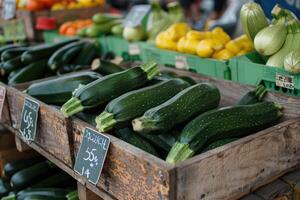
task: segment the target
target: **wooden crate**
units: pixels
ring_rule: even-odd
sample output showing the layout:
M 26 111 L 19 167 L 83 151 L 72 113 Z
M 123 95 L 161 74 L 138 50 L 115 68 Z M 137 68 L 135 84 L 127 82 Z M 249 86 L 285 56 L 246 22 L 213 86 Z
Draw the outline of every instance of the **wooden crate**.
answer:
M 104 7 L 96 6 L 98 7 L 84 8 L 68 10 L 58 10 L 54 11 L 48 10 L 33 12 L 22 10 L 18 10 L 16 13 L 16 17 L 19 19 L 23 19 L 25 24 L 26 30 L 26 34 L 29 40 L 41 40 L 43 39 L 42 35 L 42 31 L 39 31 L 35 29 L 36 23 L 37 18 L 42 17 L 52 17 L 56 19 L 57 20 L 57 24 L 58 26 L 65 22 L 70 20 L 83 19 L 87 19 L 92 17 L 95 13 L 108 11 L 108 7 Z
M 64 118 L 60 111 L 52 107 L 40 102 L 40 106 L 38 124 L 37 131 L 38 131 L 36 143 L 40 146 L 47 149 L 47 151 L 55 156 L 69 166 L 72 166 L 73 162 L 73 157 L 71 149 L 72 145 L 69 140 L 68 134 L 70 129 L 68 124 L 68 120 Z M 20 124 L 21 113 L 26 95 L 22 92 L 16 89 L 17 88 L 7 87 L 7 98 L 9 106 L 9 110 L 11 121 L 11 127 L 7 127 L 12 131 L 19 130 Z
M 66 120 L 59 111 L 41 102 L 38 125 L 38 136 L 37 141 L 29 145 L 40 152 L 79 181 L 83 185 L 103 198 L 108 199 L 183 199 L 195 200 L 202 199 L 235 199 L 268 182 L 299 165 L 300 157 L 300 103 L 299 99 L 288 97 L 274 93 L 269 93 L 266 99 L 276 101 L 285 106 L 285 117 L 280 124 L 226 145 L 191 158 L 177 165 L 170 164 L 118 139 L 108 134 L 111 139 L 111 144 L 106 162 L 99 182 L 96 187 L 91 184 L 84 178 L 72 171 L 72 164 L 82 139 L 82 134 L 85 127 L 93 127 L 75 118 L 70 121 Z M 182 75 L 192 77 L 198 81 L 208 81 L 217 85 L 222 94 L 221 106 L 235 104 L 242 94 L 248 92 L 251 87 L 239 85 L 228 81 L 221 81 L 184 71 L 172 70 Z M 26 95 L 15 89 L 8 87 L 8 99 L 13 128 L 20 138 L 20 134 L 16 130 L 19 126 L 19 120 L 24 99 Z

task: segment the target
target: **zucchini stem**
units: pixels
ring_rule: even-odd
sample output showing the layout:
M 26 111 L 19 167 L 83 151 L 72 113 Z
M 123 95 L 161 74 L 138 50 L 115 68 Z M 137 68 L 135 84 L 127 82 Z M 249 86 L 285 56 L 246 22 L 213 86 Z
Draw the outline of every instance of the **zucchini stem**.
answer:
M 155 130 L 155 123 L 151 118 L 145 117 L 139 117 L 141 118 L 134 119 L 132 122 L 133 130 L 140 133 L 148 133 L 154 130 Z
M 195 152 L 194 151 L 190 149 L 189 144 L 185 143 L 182 143 L 176 142 L 173 146 L 168 155 L 166 159 L 167 162 L 173 164 L 175 164 L 181 161 L 183 161 L 193 156 Z
M 98 117 L 97 116 L 95 120 L 97 125 L 96 128 L 101 132 L 106 132 L 112 129 L 117 122 L 114 118 L 114 115 L 112 113 L 104 112 L 106 111 L 102 112 Z
M 69 101 L 64 104 L 61 109 L 62 112 L 65 117 L 69 117 L 84 110 L 84 108 L 81 104 L 81 102 L 78 98 L 74 97 L 72 97 Z
M 160 73 L 157 63 L 153 61 L 149 61 L 151 62 L 148 62 L 144 64 L 143 64 L 139 67 L 147 74 L 147 78 L 148 80 L 152 80 L 155 76 L 160 74 Z

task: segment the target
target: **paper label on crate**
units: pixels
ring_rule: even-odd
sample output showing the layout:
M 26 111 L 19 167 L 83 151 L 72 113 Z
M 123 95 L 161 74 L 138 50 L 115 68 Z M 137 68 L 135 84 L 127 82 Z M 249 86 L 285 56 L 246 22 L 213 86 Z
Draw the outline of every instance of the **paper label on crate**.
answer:
M 89 128 L 85 128 L 84 130 L 83 139 L 77 156 L 76 159 L 74 167 L 74 171 L 87 178 L 88 181 L 96 185 L 100 177 L 103 166 L 105 161 L 109 146 L 110 142 L 110 138 L 105 135 L 95 131 Z
M 276 86 L 288 89 L 294 90 L 295 88 L 294 80 L 294 76 L 286 75 L 284 75 L 276 73 Z
M 4 0 L 3 3 L 2 16 L 4 20 L 9 20 L 14 18 L 16 13 L 16 0 Z
M 2 86 L 0 86 L 0 119 L 2 119 L 2 115 L 3 109 L 4 104 L 6 95 L 6 88 Z
M 175 67 L 178 69 L 183 69 L 188 70 L 189 68 L 188 61 L 187 63 L 187 58 L 185 56 L 179 55 L 177 56 L 175 56 Z
M 135 56 L 133 55 L 139 55 L 140 53 L 140 49 L 138 44 L 129 44 L 129 55 Z
M 20 131 L 25 141 L 34 141 L 36 137 L 37 128 L 37 124 L 39 109 L 39 103 L 31 99 L 26 97 L 24 103 L 22 112 L 21 116 L 21 120 Z
M 135 5 L 137 6 L 133 6 L 127 15 L 123 23 L 125 27 L 136 27 L 142 24 L 143 21 L 149 13 L 151 9 L 151 6 L 149 5 Z

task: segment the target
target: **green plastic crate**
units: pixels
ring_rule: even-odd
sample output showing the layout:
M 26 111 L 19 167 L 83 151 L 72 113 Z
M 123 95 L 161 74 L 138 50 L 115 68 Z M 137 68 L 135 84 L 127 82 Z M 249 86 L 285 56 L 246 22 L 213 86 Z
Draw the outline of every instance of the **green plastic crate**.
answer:
M 262 83 L 270 90 L 279 92 L 294 96 L 300 96 L 300 75 L 290 75 L 289 73 L 282 69 L 271 67 L 264 65 L 265 61 L 260 57 L 258 53 L 254 52 L 249 54 L 231 59 L 228 64 L 231 70 L 232 80 L 233 81 L 246 84 L 255 85 Z
M 107 48 L 108 52 L 112 52 L 117 56 L 124 57 L 122 58 L 126 61 L 141 61 L 143 52 L 142 53 L 143 47 L 142 49 L 143 42 L 137 42 L 131 43 L 127 41 L 120 37 L 114 36 L 106 36 L 105 39 L 107 44 Z
M 159 49 L 152 45 L 145 45 L 143 50 L 144 54 L 144 61 L 154 60 L 161 64 L 166 66 L 171 67 L 189 70 L 198 73 L 222 79 L 231 80 L 231 74 L 230 69 L 227 65 L 227 62 L 213 59 L 204 59 L 194 55 L 186 54 L 181 53 L 173 51 Z

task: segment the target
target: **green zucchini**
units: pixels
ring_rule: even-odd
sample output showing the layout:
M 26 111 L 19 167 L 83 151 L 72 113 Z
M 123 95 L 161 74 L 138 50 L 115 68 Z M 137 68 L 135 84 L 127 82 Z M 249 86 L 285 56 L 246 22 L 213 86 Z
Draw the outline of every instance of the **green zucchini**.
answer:
M 66 102 L 72 97 L 72 93 L 80 84 L 84 85 L 101 78 L 101 75 L 94 72 L 81 72 L 79 73 L 62 76 L 57 78 L 41 82 L 30 85 L 28 89 L 26 90 L 27 94 L 42 101 L 47 104 L 60 105 L 64 104 Z
M 63 60 L 62 58 L 68 50 L 73 49 L 71 48 L 77 47 L 81 49 L 84 46 L 85 42 L 81 41 L 77 41 L 79 42 L 73 42 L 66 45 L 60 48 L 54 52 L 51 56 L 48 61 L 48 66 L 50 70 L 51 71 L 55 71 L 61 67 L 65 64 L 66 64 Z
M 160 105 L 151 109 L 146 111 L 143 116 L 132 121 L 132 124 L 134 131 L 142 133 L 148 133 L 154 131 L 164 131 L 169 130 L 178 125 L 198 115 L 214 108 L 218 107 L 220 100 L 220 93 L 217 87 L 211 84 L 207 83 L 200 83 L 190 87 L 182 91 L 172 98 Z
M 51 163 L 48 161 L 44 161 L 31 166 L 31 167 L 26 168 L 21 170 L 14 174 L 11 178 L 11 185 L 13 189 L 15 189 L 19 190 L 28 187 L 34 183 L 45 178 L 45 176 L 49 175 L 56 167 Z
M 183 90 L 189 86 L 186 82 L 180 79 L 172 79 L 157 84 L 140 89 L 129 92 L 113 100 L 106 106 L 105 111 L 100 114 L 96 119 L 97 127 L 99 131 L 104 132 L 108 131 L 117 126 L 130 123 L 131 120 L 139 116 L 143 115 L 143 113 L 149 109 L 159 105 L 170 99 L 178 93 Z
M 263 102 L 261 103 L 246 105 L 240 105 L 231 107 L 227 107 L 207 112 L 197 117 L 186 125 L 177 141 L 173 146 L 166 160 L 168 163 L 176 163 L 187 159 L 197 153 L 201 152 L 206 144 L 225 138 L 240 137 L 245 136 L 268 127 L 278 121 L 283 115 L 281 111 L 283 107 L 277 103 L 271 102 Z
M 219 140 L 218 140 L 214 142 L 213 142 L 207 146 L 204 150 L 204 152 L 207 151 L 214 149 L 227 144 L 239 139 L 240 138 L 227 138 Z
M 94 126 L 96 126 L 95 118 L 97 117 L 97 114 L 91 113 L 93 114 L 82 112 L 78 113 L 77 112 L 76 117 L 77 117 L 82 120 L 89 124 L 90 124 Z
M 38 60 L 44 59 L 48 59 L 55 51 L 70 43 L 77 41 L 79 40 L 75 38 L 73 39 L 67 39 L 57 43 L 51 44 L 44 44 L 36 46 L 30 48 L 22 54 L 21 59 L 22 57 L 22 62 L 29 64 Z
M 1 200 L 16 200 L 16 195 L 14 194 L 9 194 L 9 195 L 1 198 Z
M 82 48 L 80 53 L 78 57 L 75 59 L 73 64 L 78 65 L 90 65 L 97 54 L 97 49 L 94 43 L 86 42 Z
M 19 56 L 27 50 L 28 50 L 28 47 L 20 47 L 18 48 L 14 48 L 6 50 L 1 54 L 1 59 L 4 63 L 5 62 Z
M 71 192 L 69 192 L 66 196 L 67 200 L 79 200 L 78 193 L 78 192 L 79 191 L 75 190 Z
M 262 85 L 260 85 L 256 87 L 255 90 L 253 90 L 247 93 L 241 98 L 237 104 L 238 105 L 248 105 L 257 103 L 262 101 L 264 97 L 267 92 L 265 87 Z
M 9 79 L 8 84 L 11 85 L 15 85 L 17 84 L 35 80 L 42 78 L 44 78 L 47 71 L 47 60 L 40 60 L 26 66 L 18 71 L 14 76 Z
M 147 141 L 136 133 L 130 129 L 128 128 L 122 128 L 124 129 L 120 129 L 115 132 L 116 136 L 120 138 L 122 140 L 145 151 L 155 156 L 158 156 L 158 154 L 154 147 Z
M 10 44 L 0 47 L 0 55 L 3 55 L 1 54 L 7 50 L 17 48 L 24 47 L 27 45 L 19 44 Z
M 67 199 L 63 196 L 55 196 L 39 195 L 28 195 L 30 196 L 26 196 L 23 200 L 65 200 Z M 17 200 L 19 200 L 18 198 Z
M 38 196 L 47 197 L 58 198 L 62 198 L 63 200 L 64 196 L 65 198 L 66 192 L 62 193 L 58 193 L 55 191 L 33 191 L 31 192 L 26 192 L 22 194 L 17 196 L 17 200 L 22 200 L 28 198 L 26 197 Z
M 78 46 L 76 46 L 69 49 L 63 54 L 62 59 L 61 57 L 62 63 L 64 63 L 66 65 L 71 64 L 73 60 L 75 60 L 80 53 L 82 49 L 82 46 L 80 45 Z
M 2 178 L 0 186 L 0 198 L 1 198 L 8 195 L 9 193 L 12 189 L 10 185 L 10 184 L 9 180 L 3 180 Z
M 40 181 L 31 185 L 30 187 L 33 188 L 40 188 L 57 187 L 62 187 L 64 188 L 72 186 L 70 187 L 72 187 L 76 185 L 76 183 L 74 179 L 66 173 L 64 172 L 60 172 L 58 173 L 57 173 L 47 177 Z
M 173 138 L 171 139 L 165 136 L 159 135 L 148 134 L 144 134 L 140 136 L 144 138 L 148 141 L 156 148 L 159 149 L 159 152 L 164 151 L 164 153 L 168 153 L 170 150 L 173 144 L 173 141 L 175 144 L 175 142 Z
M 25 194 L 31 194 L 39 192 L 48 192 L 53 193 L 59 195 L 65 195 L 67 194 L 69 190 L 61 188 L 55 187 L 45 187 L 37 188 L 33 188 L 29 187 L 31 188 L 27 188 L 23 190 L 17 192 L 17 196 L 21 196 Z
M 21 58 L 21 56 L 18 56 L 14 58 L 3 63 L 3 65 L 1 67 L 1 76 L 5 76 L 9 74 L 13 71 L 21 68 L 24 66 L 24 63 L 22 63 Z
M 64 116 L 68 117 L 87 109 L 92 109 L 98 107 L 123 94 L 134 89 L 142 87 L 144 85 L 156 75 L 160 72 L 155 62 L 150 62 L 137 67 L 133 68 L 117 73 L 106 76 L 101 79 L 97 80 L 86 85 L 80 87 L 74 91 L 73 96 L 67 103 L 62 106 L 61 110 Z
M 124 69 L 117 65 L 109 61 L 105 60 L 100 60 L 100 58 L 95 58 L 97 59 L 94 59 L 91 65 L 91 69 L 94 71 L 98 72 L 104 75 L 107 75 L 124 71 Z
M 61 67 L 57 70 L 56 74 L 59 76 L 70 73 L 79 71 L 83 70 L 87 70 L 90 68 L 84 65 L 75 65 L 71 64 L 69 65 L 65 65 Z
M 27 159 L 23 159 L 10 162 L 6 163 L 4 166 L 4 173 L 6 177 L 10 177 L 17 172 L 25 168 L 32 166 L 32 165 L 40 162 L 44 160 L 44 158 L 40 156 L 36 157 Z

